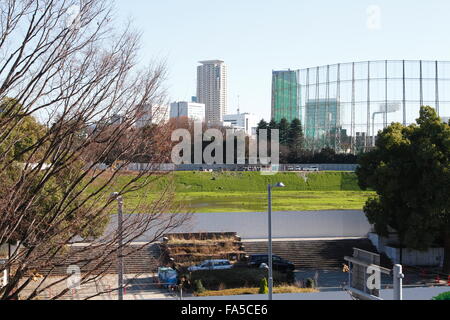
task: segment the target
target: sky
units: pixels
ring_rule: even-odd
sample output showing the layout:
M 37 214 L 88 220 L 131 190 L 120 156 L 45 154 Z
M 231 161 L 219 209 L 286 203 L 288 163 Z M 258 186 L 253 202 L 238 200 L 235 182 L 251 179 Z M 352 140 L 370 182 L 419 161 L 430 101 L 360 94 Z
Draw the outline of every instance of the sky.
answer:
M 130 18 L 134 26 L 142 35 L 141 62 L 146 64 L 156 60 L 166 61 L 168 76 L 165 84 L 171 101 L 190 100 L 196 93 L 196 68 L 200 60 L 219 59 L 224 60 L 228 67 L 228 111 L 233 114 L 237 110 L 239 97 L 241 112 L 251 112 L 262 118 L 269 119 L 271 110 L 271 90 L 272 70 L 289 69 L 300 69 L 338 63 L 385 59 L 416 60 L 450 60 L 450 0 L 375 0 L 371 1 L 361 0 L 199 0 L 116 0 L 116 23 L 121 24 Z

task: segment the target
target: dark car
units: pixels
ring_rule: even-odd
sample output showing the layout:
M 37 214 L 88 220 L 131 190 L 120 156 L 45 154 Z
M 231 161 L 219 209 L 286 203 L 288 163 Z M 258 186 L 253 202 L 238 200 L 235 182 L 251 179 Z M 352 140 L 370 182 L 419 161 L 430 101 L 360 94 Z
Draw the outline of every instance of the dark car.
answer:
M 278 256 L 274 255 L 273 256 L 273 269 L 276 270 L 283 272 L 292 271 L 296 270 L 295 269 L 295 265 L 289 261 L 285 260 Z M 263 264 L 267 264 L 268 266 L 268 254 L 259 254 L 257 255 L 251 255 L 249 258 L 249 266 L 258 268 Z

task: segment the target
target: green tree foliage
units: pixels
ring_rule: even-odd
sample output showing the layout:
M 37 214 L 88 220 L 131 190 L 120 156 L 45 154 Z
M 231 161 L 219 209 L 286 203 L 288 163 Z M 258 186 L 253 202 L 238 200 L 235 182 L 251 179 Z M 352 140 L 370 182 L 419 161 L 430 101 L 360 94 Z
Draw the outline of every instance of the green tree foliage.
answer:
M 279 129 L 279 126 L 277 122 L 273 119 L 272 119 L 268 126 L 269 131 L 270 130 L 275 129 Z
M 44 238 L 47 229 L 56 219 L 60 220 L 59 227 L 70 232 L 71 226 L 77 227 L 86 222 L 77 219 L 78 213 L 83 212 L 83 216 L 86 216 L 86 210 L 80 202 L 75 200 L 69 204 L 63 214 L 56 214 L 68 192 L 73 193 L 78 192 L 80 188 L 73 186 L 73 182 L 83 166 L 81 162 L 74 162 L 60 170 L 58 174 L 47 176 L 42 158 L 46 145 L 45 143 L 40 144 L 40 140 L 49 133 L 46 127 L 41 124 L 32 116 L 22 114 L 18 118 L 17 113 L 22 113 L 21 106 L 11 99 L 4 99 L 0 106 L 0 110 L 9 110 L 9 112 L 0 112 L 0 121 L 8 120 L 15 123 L 11 123 L 9 131 L 0 145 L 0 152 L 7 155 L 0 160 L 0 166 L 7 169 L 0 171 L 0 179 L 2 183 L 0 190 L 0 199 L 8 199 L 8 195 L 12 192 L 21 192 L 21 190 L 14 190 L 14 186 L 28 171 L 27 180 L 24 184 L 30 192 L 26 192 L 18 199 L 35 198 L 34 200 L 30 200 L 28 208 L 16 209 L 18 204 L 12 201 L 3 209 L 7 211 L 11 210 L 11 218 L 15 211 L 24 212 L 19 225 L 10 239 L 14 242 L 26 237 L 34 221 L 38 220 L 42 222 L 42 228 L 36 230 L 36 234 L 33 235 L 34 239 Z M 108 220 L 102 218 L 91 222 L 85 227 L 82 236 L 88 237 L 101 235 Z M 30 170 L 35 170 L 35 174 L 29 174 Z M 41 167 L 35 169 L 36 165 Z M 56 230 L 51 230 L 56 233 Z
M 295 119 L 290 123 L 283 118 L 278 124 L 274 119 L 268 124 L 263 120 L 258 124 L 257 133 L 259 136 L 259 129 L 269 129 L 269 140 L 270 138 L 270 129 L 276 129 L 280 130 L 280 159 L 281 163 L 289 164 L 310 163 L 323 163 L 346 164 L 353 164 L 357 163 L 357 156 L 352 154 L 337 154 L 333 148 L 324 148 L 319 152 L 315 152 L 305 149 L 305 140 L 303 128 L 300 119 Z
M 205 292 L 206 290 L 203 285 L 202 281 L 199 279 L 197 280 L 195 280 L 194 285 L 194 289 L 196 293 L 200 294 Z
M 280 144 L 285 145 L 289 144 L 288 143 L 289 137 L 290 125 L 288 121 L 284 118 L 283 118 L 278 125 L 278 127 L 280 135 Z
M 0 138 L 2 142 L 0 145 L 0 152 L 3 154 L 6 161 L 26 161 L 24 160 L 32 161 L 41 155 L 35 149 L 33 153 L 29 152 L 38 141 L 45 133 L 46 128 L 37 122 L 35 118 L 26 115 L 21 111 L 22 107 L 15 99 L 5 98 L 0 103 L 0 121 L 8 123 L 7 129 L 0 133 Z M 28 160 L 27 158 L 31 156 Z
M 295 163 L 300 159 L 302 152 L 304 144 L 304 137 L 302 125 L 299 119 L 294 119 L 291 123 L 289 128 L 287 142 L 290 148 L 289 159 L 288 159 L 290 163 Z
M 265 130 L 269 129 L 269 124 L 263 119 L 258 123 L 257 130 L 257 135 L 259 135 L 259 130 Z
M 377 197 L 368 200 L 364 209 L 370 222 L 375 225 L 376 232 L 383 236 L 387 236 L 392 229 L 398 233 L 400 244 L 414 249 L 425 250 L 434 244 L 443 242 L 445 248 L 444 271 L 450 273 L 450 199 L 449 195 L 450 187 L 450 126 L 442 122 L 432 107 L 421 107 L 420 117 L 417 121 L 417 125 L 404 126 L 397 123 L 393 124 L 380 133 L 374 150 L 360 157 L 360 166 L 357 172 L 360 188 L 365 189 L 374 189 L 377 193 Z
M 305 286 L 306 288 L 315 289 L 316 287 L 316 281 L 314 279 L 310 278 L 308 278 L 307 280 L 306 278 Z
M 450 292 L 445 292 L 447 293 L 443 293 L 433 298 L 432 300 L 439 301 L 450 301 Z
M 291 123 L 289 128 L 288 135 L 288 142 L 291 146 L 292 145 L 294 144 L 300 148 L 304 147 L 303 146 L 303 141 L 304 137 L 302 125 L 300 120 L 298 119 L 294 119 Z

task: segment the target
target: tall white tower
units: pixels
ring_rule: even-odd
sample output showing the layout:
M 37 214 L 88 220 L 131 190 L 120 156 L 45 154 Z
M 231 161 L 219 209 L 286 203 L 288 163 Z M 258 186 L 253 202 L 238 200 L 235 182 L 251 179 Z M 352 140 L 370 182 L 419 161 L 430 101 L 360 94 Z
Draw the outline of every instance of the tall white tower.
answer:
M 224 63 L 224 61 L 218 60 L 211 60 L 207 61 L 199 61 L 203 65 L 197 67 L 197 94 L 198 102 L 206 105 L 206 121 L 210 124 L 219 124 L 223 122 L 223 118 L 227 113 L 227 67 Z

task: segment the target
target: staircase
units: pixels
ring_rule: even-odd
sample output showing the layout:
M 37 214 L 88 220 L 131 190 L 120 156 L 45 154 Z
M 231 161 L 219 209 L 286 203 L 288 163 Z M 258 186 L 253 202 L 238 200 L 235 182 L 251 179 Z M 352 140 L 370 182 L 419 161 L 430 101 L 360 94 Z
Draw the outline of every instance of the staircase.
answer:
M 67 271 L 69 266 L 76 265 L 80 268 L 82 273 L 91 272 L 95 275 L 100 274 L 116 274 L 117 270 L 117 259 L 116 252 L 108 256 L 103 255 L 99 250 L 93 249 L 86 250 L 86 247 L 71 247 L 69 252 L 62 256 L 56 257 L 51 264 L 53 267 L 41 267 L 44 259 L 36 262 L 35 270 L 41 274 L 46 274 L 50 273 L 51 276 L 67 276 Z M 158 244 L 154 244 L 144 248 L 138 245 L 130 245 L 124 248 L 123 252 L 124 256 L 124 270 L 125 274 L 141 274 L 157 272 L 157 269 L 160 264 L 159 261 L 161 253 Z
M 273 241 L 273 254 L 290 261 L 295 264 L 297 269 L 306 269 L 325 270 L 342 269 L 345 262 L 344 257 L 353 255 L 353 248 L 357 248 L 376 253 L 378 252 L 369 239 L 359 239 L 325 240 L 307 240 L 285 241 Z M 268 242 L 248 241 L 244 242 L 245 250 L 248 255 L 255 254 L 266 254 L 268 251 Z M 392 264 L 386 256 L 381 255 L 381 265 L 389 268 Z
M 153 245 L 134 253 L 129 256 L 124 258 L 124 270 L 125 274 L 133 274 L 152 273 L 157 271 L 159 264 L 159 260 L 160 254 L 159 245 Z M 115 270 L 112 271 L 115 272 Z

